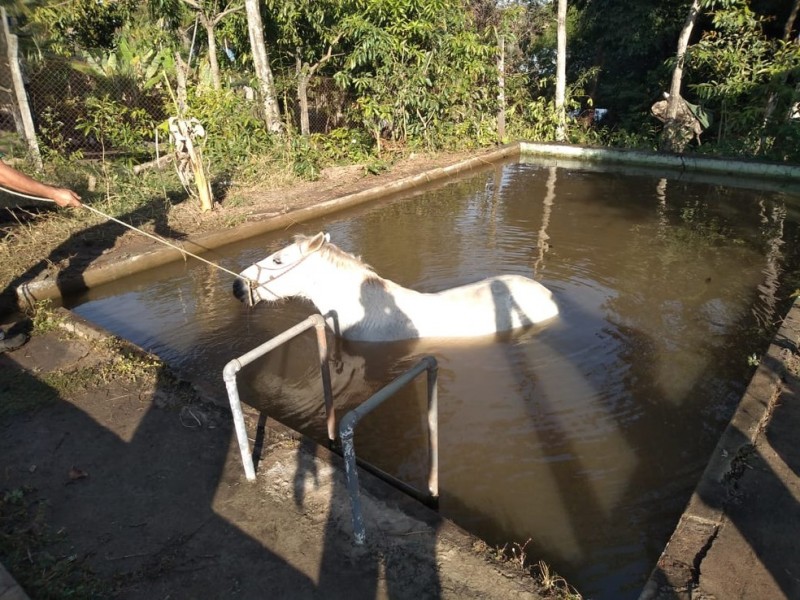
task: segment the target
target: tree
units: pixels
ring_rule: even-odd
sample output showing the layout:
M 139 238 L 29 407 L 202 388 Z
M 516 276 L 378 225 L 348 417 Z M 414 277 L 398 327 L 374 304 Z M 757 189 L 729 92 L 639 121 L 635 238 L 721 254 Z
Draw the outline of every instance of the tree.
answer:
M 44 41 L 48 49 L 63 56 L 70 56 L 80 49 L 105 50 L 113 48 L 118 30 L 130 17 L 135 7 L 134 0 L 125 0 L 118 2 L 99 2 L 95 0 L 70 0 L 57 3 L 51 2 L 33 3 L 27 7 L 21 2 L 17 9 L 29 19 L 25 28 L 34 34 L 37 39 Z
M 700 0 L 693 0 L 679 37 L 676 60 L 672 75 L 669 95 L 667 99 L 666 119 L 662 133 L 660 146 L 662 150 L 670 152 L 682 151 L 687 139 L 685 122 L 677 118 L 679 109 L 683 100 L 680 92 L 681 88 L 686 53 L 690 37 L 700 10 Z M 687 137 L 691 138 L 691 131 Z
M 628 129 L 642 132 L 651 129 L 650 105 L 666 91 L 664 80 L 671 73 L 672 65 L 666 66 L 664 61 L 675 56 L 677 38 L 686 15 L 689 0 L 638 0 L 634 2 L 622 0 L 571 0 L 569 4 L 568 22 L 569 48 L 568 80 L 577 81 L 582 74 L 593 72 L 586 85 L 587 104 L 591 101 L 593 106 L 608 109 L 606 123 L 618 129 Z
M 795 88 L 800 62 L 800 45 L 784 38 L 779 28 L 772 27 L 774 15 L 756 13 L 748 0 L 730 0 L 719 5 L 711 14 L 712 28 L 705 32 L 699 42 L 690 47 L 690 66 L 695 82 L 689 86 L 715 115 L 716 145 L 729 151 L 748 155 L 758 154 L 782 160 L 797 158 L 800 153 L 800 135 L 795 124 L 785 118 L 796 100 Z M 771 116 L 767 109 L 772 97 L 775 105 Z
M 565 102 L 566 80 L 566 43 L 567 45 L 566 33 L 567 0 L 558 0 L 557 29 L 557 64 L 555 104 L 557 122 L 556 137 L 557 141 L 566 141 L 566 121 Z
M 338 0 L 269 0 L 268 5 L 273 19 L 279 30 L 277 45 L 282 53 L 293 58 L 295 69 L 297 98 L 299 106 L 301 133 L 306 136 L 310 132 L 308 108 L 308 92 L 312 79 L 334 56 L 334 51 L 342 38 L 341 23 L 343 17 L 349 13 L 357 12 L 358 8 L 351 3 Z
M 496 74 L 493 63 L 495 47 L 484 42 L 475 31 L 463 0 L 394 0 L 390 2 L 379 0 L 361 1 L 362 11 L 345 16 L 340 25 L 349 49 L 342 69 L 333 76 L 339 85 L 357 94 L 356 106 L 363 123 L 372 134 L 379 148 L 383 136 L 397 140 L 422 139 L 430 146 L 436 146 L 438 136 L 443 134 L 464 140 L 481 138 L 485 122 L 494 140 L 494 118 L 485 119 L 485 115 L 494 115 L 496 106 Z
M 232 6 L 229 2 L 221 11 L 217 11 L 217 4 L 216 0 L 180 0 L 185 4 L 195 11 L 196 15 L 206 32 L 208 48 L 208 55 L 210 72 L 214 89 L 218 90 L 222 88 L 219 66 L 217 58 L 217 48 L 215 28 L 219 23 L 223 19 L 231 13 L 243 9 L 241 5 Z
M 794 0 L 793 4 L 788 17 L 785 23 L 782 39 L 784 43 L 790 43 L 792 40 L 792 36 L 795 22 L 800 11 L 800 0 Z M 764 129 L 766 130 L 775 111 L 778 101 L 778 93 L 773 90 L 768 98 L 764 119 Z M 768 142 L 763 134 L 759 144 L 759 150 Z M 788 78 L 788 73 L 784 73 L 780 80 L 784 85 Z M 800 34 L 794 40 L 794 44 L 800 44 Z M 800 83 L 799 81 L 794 91 L 800 92 Z M 791 120 L 791 110 L 787 112 L 786 117 Z
M 273 74 L 270 68 L 263 27 L 258 0 L 246 0 L 246 5 L 248 32 L 256 77 L 258 81 L 268 130 L 273 133 L 281 132 L 282 128 L 275 89 Z

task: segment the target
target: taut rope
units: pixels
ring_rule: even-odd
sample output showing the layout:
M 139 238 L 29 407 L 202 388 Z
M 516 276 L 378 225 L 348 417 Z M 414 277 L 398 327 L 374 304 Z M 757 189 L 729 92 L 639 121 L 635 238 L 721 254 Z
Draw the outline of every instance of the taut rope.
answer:
M 81 207 L 85 208 L 107 219 L 138 233 L 179 251 L 184 255 L 189 256 L 227 273 L 237 278 L 241 278 L 239 274 L 232 271 L 220 265 L 195 254 L 159 236 L 155 235 L 122 221 L 99 210 L 87 204 L 81 204 Z M 26 194 L 19 192 L 0 186 L 0 189 L 14 195 L 35 200 L 54 203 L 51 199 Z

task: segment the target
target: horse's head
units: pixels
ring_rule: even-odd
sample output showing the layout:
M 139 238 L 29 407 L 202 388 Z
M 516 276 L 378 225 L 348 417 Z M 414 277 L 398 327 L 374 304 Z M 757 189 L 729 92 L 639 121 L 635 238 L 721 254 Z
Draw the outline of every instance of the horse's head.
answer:
M 297 268 L 311 255 L 321 248 L 330 239 L 329 234 L 320 233 L 313 237 L 297 236 L 292 244 L 252 265 L 240 273 L 233 285 L 233 292 L 236 298 L 248 305 L 252 306 L 261 301 L 272 301 L 300 295 L 307 284 L 307 279 L 302 276 Z

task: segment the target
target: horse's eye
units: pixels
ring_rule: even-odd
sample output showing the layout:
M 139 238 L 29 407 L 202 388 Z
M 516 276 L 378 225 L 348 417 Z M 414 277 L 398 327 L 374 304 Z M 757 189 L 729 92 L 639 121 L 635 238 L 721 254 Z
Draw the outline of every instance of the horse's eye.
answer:
M 275 257 L 273 260 L 276 265 L 281 265 L 282 263 L 280 257 Z

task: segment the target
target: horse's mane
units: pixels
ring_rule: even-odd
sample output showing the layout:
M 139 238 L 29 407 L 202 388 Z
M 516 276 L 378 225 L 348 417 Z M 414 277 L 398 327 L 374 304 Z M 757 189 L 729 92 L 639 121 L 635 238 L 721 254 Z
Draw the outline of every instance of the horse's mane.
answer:
M 324 242 L 317 252 L 324 258 L 334 265 L 337 269 L 348 270 L 367 271 L 365 282 L 373 283 L 371 282 L 379 283 L 381 279 L 370 265 L 366 263 L 359 257 L 343 250 L 331 242 Z M 296 235 L 293 240 L 297 243 L 311 239 L 310 236 L 300 235 Z

